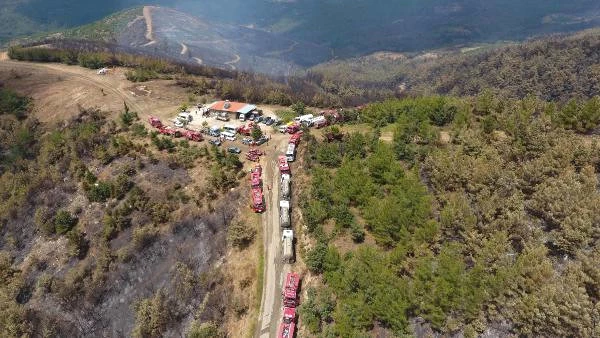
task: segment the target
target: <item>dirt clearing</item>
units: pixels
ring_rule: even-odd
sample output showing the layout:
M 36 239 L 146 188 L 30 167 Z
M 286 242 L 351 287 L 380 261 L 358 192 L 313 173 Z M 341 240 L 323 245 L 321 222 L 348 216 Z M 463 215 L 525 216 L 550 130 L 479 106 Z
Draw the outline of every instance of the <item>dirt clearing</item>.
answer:
M 42 122 L 59 121 L 79 113 L 79 107 L 88 108 L 96 107 L 102 110 L 115 113 L 122 111 L 124 102 L 143 119 L 149 115 L 156 115 L 163 118 L 172 117 L 181 103 L 186 101 L 189 95 L 185 89 L 176 86 L 174 80 L 157 80 L 144 83 L 143 90 L 136 90 L 142 86 L 134 85 L 125 78 L 126 69 L 120 68 L 112 68 L 107 75 L 97 75 L 96 71 L 76 66 L 70 66 L 59 64 L 43 64 L 3 60 L 0 64 L 0 82 L 22 94 L 32 97 L 35 103 L 33 114 Z

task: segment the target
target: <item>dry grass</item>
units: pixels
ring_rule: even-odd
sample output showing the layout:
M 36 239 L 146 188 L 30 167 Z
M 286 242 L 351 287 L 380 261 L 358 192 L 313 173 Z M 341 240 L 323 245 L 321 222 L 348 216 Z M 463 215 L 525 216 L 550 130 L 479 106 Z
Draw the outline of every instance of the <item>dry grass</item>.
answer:
M 262 236 L 258 235 L 249 247 L 243 249 L 231 248 L 228 250 L 226 262 L 223 267 L 226 282 L 233 287 L 228 297 L 247 306 L 247 311 L 241 315 L 236 314 L 235 307 L 229 307 L 225 325 L 228 337 L 244 337 L 250 332 L 254 332 L 261 299 L 259 292 L 262 288 L 259 279 L 259 258 L 262 254 Z M 238 220 L 254 227 L 260 235 L 262 233 L 260 219 L 255 215 L 249 211 L 244 211 Z

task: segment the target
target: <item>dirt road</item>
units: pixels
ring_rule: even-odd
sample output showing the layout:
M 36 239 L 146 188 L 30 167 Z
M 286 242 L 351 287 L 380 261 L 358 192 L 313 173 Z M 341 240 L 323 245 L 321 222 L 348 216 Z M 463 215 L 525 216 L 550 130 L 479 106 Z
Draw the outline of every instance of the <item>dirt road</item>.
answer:
M 232 68 L 230 69 L 235 71 L 237 68 L 235 66 L 241 59 L 241 57 L 239 55 L 235 54 L 233 60 L 223 63 L 227 65 Z
M 283 281 L 284 275 L 290 270 L 290 266 L 282 263 L 280 246 L 281 240 L 281 232 L 279 228 L 279 190 L 280 178 L 277 163 L 277 156 L 284 153 L 287 142 L 287 138 L 282 135 L 274 135 L 270 142 L 274 143 L 267 148 L 268 156 L 263 164 L 265 176 L 264 182 L 265 186 L 269 185 L 272 189 L 266 191 L 267 210 L 263 215 L 264 251 L 265 263 L 264 280 L 261 304 L 261 310 L 259 314 L 259 323 L 255 336 L 262 338 L 275 337 L 281 317 L 281 288 Z
M 145 35 L 146 39 L 150 41 L 143 46 L 148 46 L 156 43 L 157 42 L 154 38 L 153 29 L 152 18 L 152 14 L 151 12 L 153 8 L 153 6 L 144 6 L 143 10 L 143 14 L 146 24 L 147 29 Z

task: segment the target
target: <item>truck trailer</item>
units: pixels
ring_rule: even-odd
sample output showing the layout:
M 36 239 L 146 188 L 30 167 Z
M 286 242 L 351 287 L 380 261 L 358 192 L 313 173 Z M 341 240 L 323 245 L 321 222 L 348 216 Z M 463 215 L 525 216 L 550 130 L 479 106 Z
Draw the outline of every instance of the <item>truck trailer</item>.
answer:
M 287 228 L 291 227 L 290 216 L 290 205 L 289 201 L 284 200 L 280 200 L 280 226 L 283 228 Z
M 294 261 L 294 244 L 293 246 L 294 239 L 293 230 L 285 229 L 284 231 L 283 229 L 282 242 L 282 261 L 285 263 L 293 263 Z
M 290 200 L 291 192 L 291 178 L 289 174 L 282 174 L 281 177 L 281 188 L 280 186 L 281 192 L 281 198 L 286 200 Z

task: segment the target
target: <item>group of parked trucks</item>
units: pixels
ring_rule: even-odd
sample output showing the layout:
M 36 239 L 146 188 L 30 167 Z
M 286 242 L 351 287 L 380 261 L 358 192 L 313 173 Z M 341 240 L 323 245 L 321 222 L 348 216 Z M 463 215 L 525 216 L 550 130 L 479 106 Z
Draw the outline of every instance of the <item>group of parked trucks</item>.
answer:
M 201 132 L 196 130 L 184 129 L 173 128 L 169 126 L 165 126 L 160 119 L 150 116 L 149 121 L 150 125 L 156 128 L 159 133 L 161 134 L 178 138 L 179 137 L 184 137 L 189 140 L 199 142 L 204 140 L 203 136 Z
M 279 210 L 280 226 L 282 229 L 282 259 L 284 263 L 294 263 L 294 233 L 292 229 L 291 218 L 291 172 L 289 162 L 294 161 L 296 148 L 300 141 L 302 134 L 298 129 L 291 137 L 288 144 L 288 150 L 285 155 L 278 156 L 278 165 L 280 173 L 280 201 Z M 299 296 L 300 277 L 298 273 L 290 272 L 286 276 L 282 291 L 283 315 L 278 332 L 278 338 L 293 338 L 296 330 L 296 307 L 298 306 Z
M 296 323 L 296 308 L 299 304 L 299 299 L 300 277 L 298 273 L 291 272 L 286 275 L 282 291 L 283 312 L 282 321 L 280 324 L 277 337 L 280 338 L 293 338 L 295 333 Z

